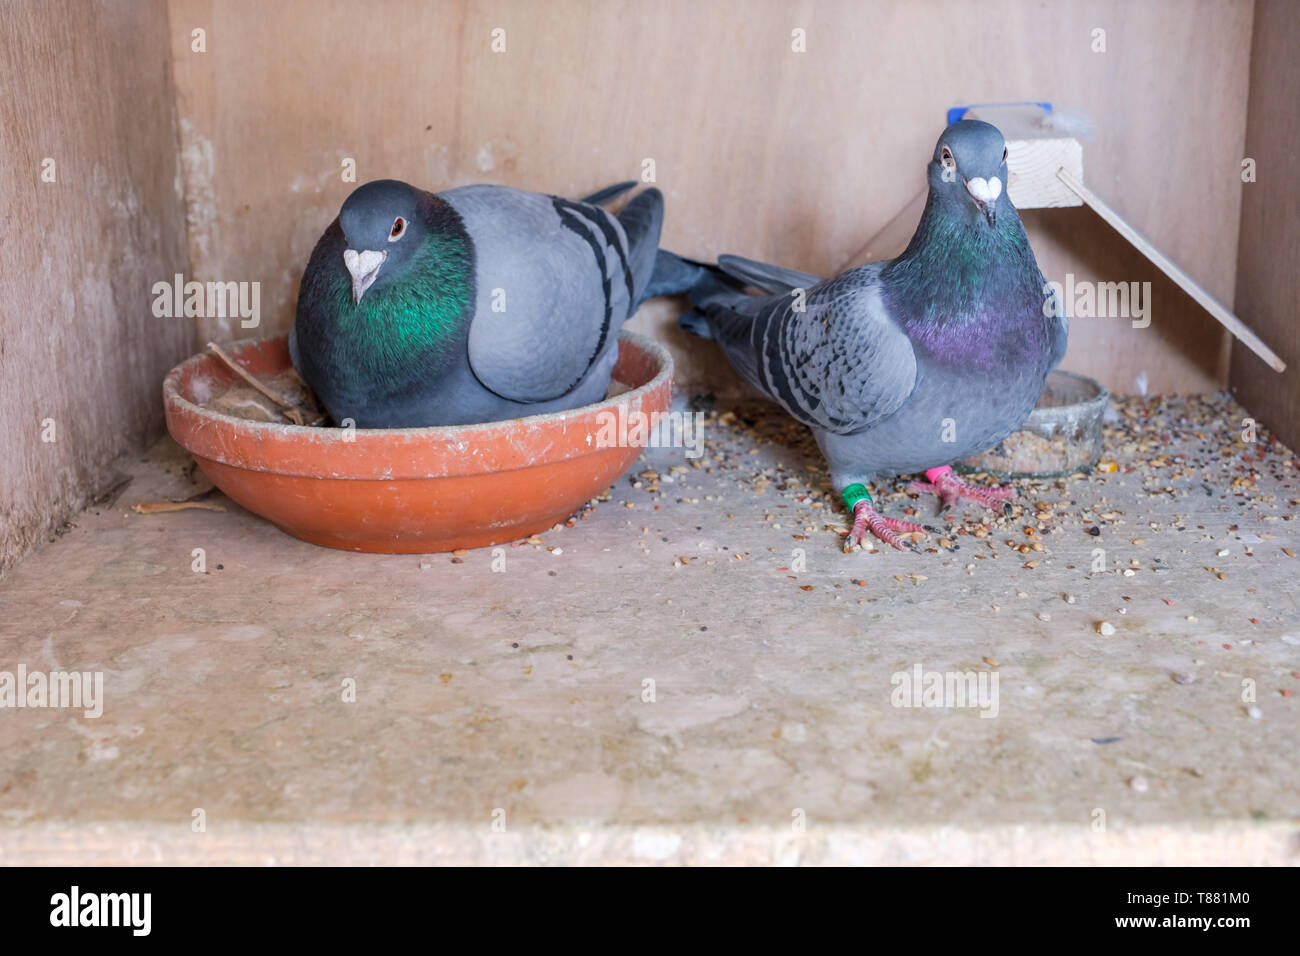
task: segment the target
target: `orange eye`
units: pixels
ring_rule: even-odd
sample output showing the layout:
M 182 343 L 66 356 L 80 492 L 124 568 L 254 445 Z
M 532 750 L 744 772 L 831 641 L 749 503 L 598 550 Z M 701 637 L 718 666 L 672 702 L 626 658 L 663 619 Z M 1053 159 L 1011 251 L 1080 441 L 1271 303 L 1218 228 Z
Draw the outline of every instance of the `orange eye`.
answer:
M 944 146 L 941 152 L 941 162 L 944 167 L 950 169 L 955 168 L 955 160 L 948 147 Z
M 406 227 L 406 221 L 401 217 L 397 217 L 393 223 L 388 241 L 395 241 L 403 235 Z

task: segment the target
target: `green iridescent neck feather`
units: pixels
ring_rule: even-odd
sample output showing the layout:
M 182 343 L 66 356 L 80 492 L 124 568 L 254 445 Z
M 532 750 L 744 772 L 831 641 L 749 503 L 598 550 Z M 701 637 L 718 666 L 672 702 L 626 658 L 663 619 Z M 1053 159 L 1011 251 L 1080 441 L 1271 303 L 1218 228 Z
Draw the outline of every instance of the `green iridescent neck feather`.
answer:
M 908 317 L 914 321 L 959 324 L 1006 307 L 1023 298 L 1026 290 L 1019 288 L 1026 271 L 1020 267 L 1026 259 L 1034 259 L 1023 227 L 1015 213 L 999 215 L 997 226 L 989 229 L 981 218 L 977 220 L 945 208 L 932 191 L 917 230 L 906 250 L 882 273 L 886 281 L 897 293 L 909 288 L 913 294 L 895 295 L 900 299 L 921 304 L 921 313 Z M 1008 276 L 1016 280 L 1009 285 Z
M 475 290 L 473 254 L 468 239 L 457 234 L 427 233 L 409 261 L 403 264 L 400 279 L 370 288 L 358 304 L 354 304 L 347 272 L 340 267 L 332 293 L 337 303 L 339 328 L 360 351 L 356 358 L 378 371 L 388 367 L 410 367 L 412 355 L 445 353 L 467 333 L 467 315 L 473 311 Z

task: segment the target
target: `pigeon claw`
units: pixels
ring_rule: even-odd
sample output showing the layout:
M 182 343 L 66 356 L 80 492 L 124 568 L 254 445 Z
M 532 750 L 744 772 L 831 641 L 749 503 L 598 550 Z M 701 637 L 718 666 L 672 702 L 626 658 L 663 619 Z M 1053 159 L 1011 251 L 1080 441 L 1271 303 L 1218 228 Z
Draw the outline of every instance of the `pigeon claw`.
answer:
M 921 550 L 915 546 L 914 536 L 926 534 L 926 529 L 919 524 L 879 515 L 867 500 L 858 501 L 854 508 L 854 524 L 846 542 L 846 550 L 850 550 L 860 544 L 868 531 L 876 538 L 898 550 L 910 550 L 919 554 Z
M 1018 492 L 1013 488 L 975 485 L 964 481 L 949 471 L 939 475 L 934 482 L 913 481 L 907 487 L 911 492 L 938 495 L 940 499 L 939 514 L 945 514 L 961 499 L 969 500 L 991 510 L 1000 510 L 1005 515 L 1011 515 L 1011 505 L 1008 499 L 1015 497 Z

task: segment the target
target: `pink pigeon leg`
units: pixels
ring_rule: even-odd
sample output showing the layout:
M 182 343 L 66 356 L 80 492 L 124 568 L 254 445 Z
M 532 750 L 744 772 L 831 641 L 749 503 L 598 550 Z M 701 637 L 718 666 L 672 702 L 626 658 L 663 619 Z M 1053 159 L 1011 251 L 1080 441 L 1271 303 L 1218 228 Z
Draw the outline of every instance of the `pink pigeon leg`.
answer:
M 957 477 L 949 465 L 925 471 L 927 482 L 915 481 L 909 484 L 909 491 L 938 495 L 941 502 L 940 513 L 948 511 L 961 497 L 993 510 L 1006 510 L 1009 506 L 1008 499 L 1016 496 L 1016 489 L 971 484 Z

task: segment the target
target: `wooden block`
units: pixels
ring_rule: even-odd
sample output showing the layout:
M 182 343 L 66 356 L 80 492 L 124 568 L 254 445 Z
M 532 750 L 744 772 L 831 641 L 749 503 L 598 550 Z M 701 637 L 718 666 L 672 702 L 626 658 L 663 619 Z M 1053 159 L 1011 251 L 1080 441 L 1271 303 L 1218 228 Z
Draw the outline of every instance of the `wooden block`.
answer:
M 1074 206 L 1082 205 L 1083 201 L 1057 177 L 1058 170 L 1064 169 L 1077 180 L 1083 181 L 1082 144 L 1075 138 L 1034 138 L 1007 140 L 1008 158 L 1008 195 L 1016 209 Z
M 1083 202 L 1056 177 L 1057 171 L 1062 168 L 1079 180 L 1083 181 L 1082 144 L 1071 133 L 1078 132 L 1079 121 L 1065 118 L 1074 114 L 1050 113 L 1034 103 L 978 106 L 966 112 L 965 118 L 987 122 L 997 126 L 1005 137 L 1008 151 L 1007 191 L 1012 203 L 1019 209 L 1077 206 Z

